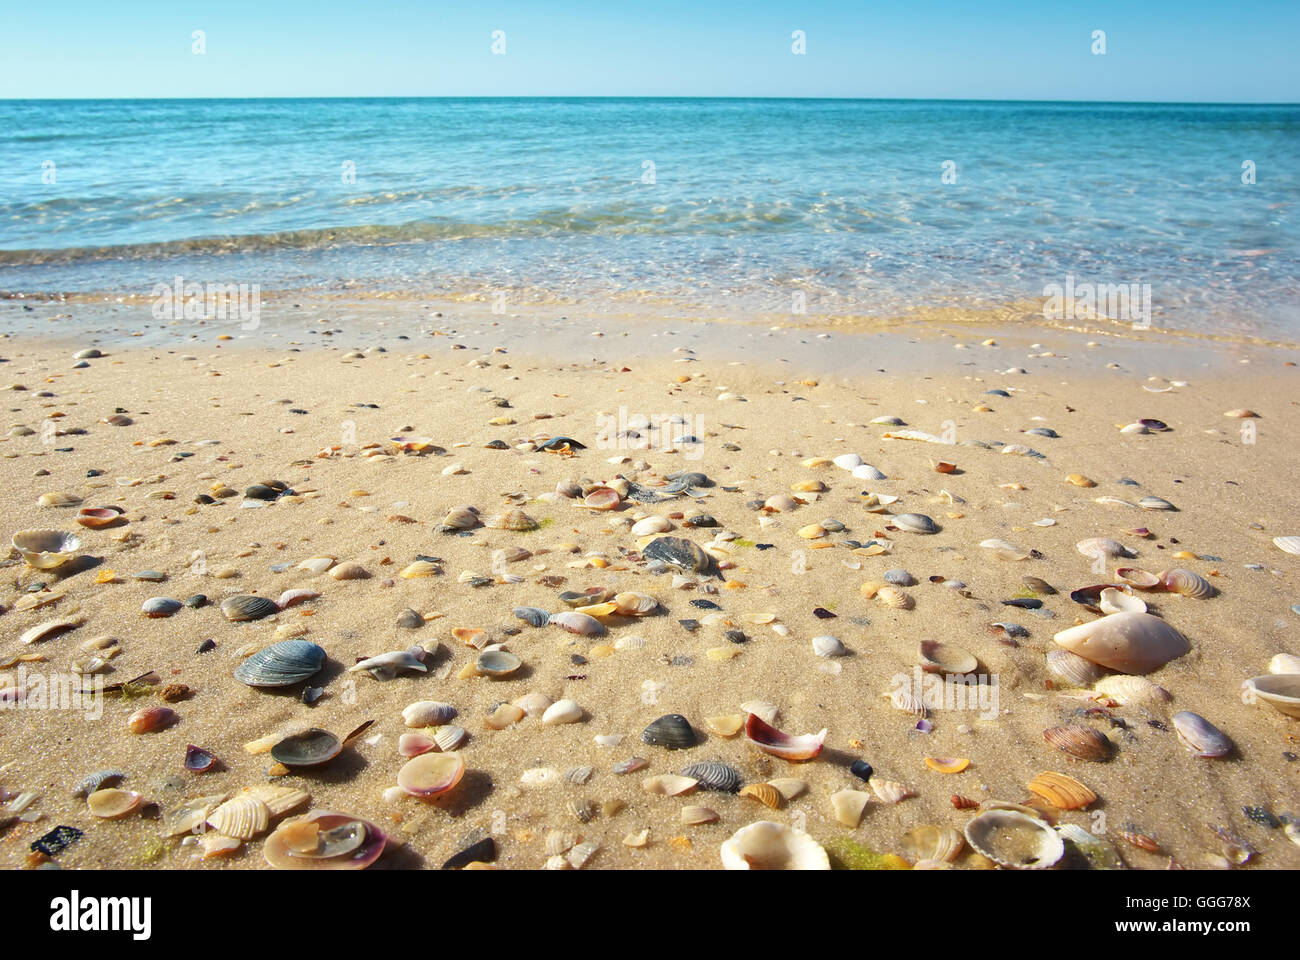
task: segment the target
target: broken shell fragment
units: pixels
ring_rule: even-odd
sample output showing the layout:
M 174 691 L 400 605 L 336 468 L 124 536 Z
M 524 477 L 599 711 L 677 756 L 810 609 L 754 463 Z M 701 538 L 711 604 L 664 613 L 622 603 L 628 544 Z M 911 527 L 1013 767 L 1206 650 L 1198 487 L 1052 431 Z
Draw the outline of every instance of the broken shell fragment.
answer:
M 858 827 L 871 795 L 865 792 L 845 789 L 832 794 L 830 798 L 835 815 L 839 823 L 851 829 Z
M 222 835 L 246 841 L 252 839 L 268 828 L 270 820 L 270 810 L 264 802 L 250 794 L 240 794 L 226 801 L 215 808 L 207 818 L 208 825 Z
M 772 726 L 755 714 L 749 713 L 745 726 L 745 734 L 747 739 L 765 752 L 789 761 L 802 761 L 812 759 L 821 753 L 828 732 L 825 728 L 818 733 L 799 736 L 788 735 Z
M 82 541 L 77 535 L 55 530 L 32 529 L 15 532 L 11 538 L 11 545 L 18 550 L 24 560 L 33 568 L 46 570 L 58 568 L 75 558 L 82 545 Z
M 167 707 L 147 707 L 136 711 L 129 716 L 127 723 L 128 727 L 133 734 L 140 734 L 161 729 L 171 724 L 176 718 L 175 711 Z

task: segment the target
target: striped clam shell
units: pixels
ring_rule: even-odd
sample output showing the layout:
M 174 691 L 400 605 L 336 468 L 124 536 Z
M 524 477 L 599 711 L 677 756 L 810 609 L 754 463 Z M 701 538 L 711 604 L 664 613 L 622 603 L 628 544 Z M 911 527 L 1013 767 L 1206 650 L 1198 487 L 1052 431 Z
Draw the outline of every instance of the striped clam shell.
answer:
M 549 623 L 550 616 L 549 612 L 541 608 L 529 606 L 516 606 L 512 612 L 515 617 L 524 621 L 535 627 L 543 627 Z
M 936 533 L 938 529 L 932 518 L 926 515 L 917 513 L 905 513 L 894 515 L 890 518 L 893 525 L 902 530 L 915 533 L 926 534 Z
M 287 686 L 308 678 L 320 670 L 325 662 L 326 656 L 325 650 L 316 644 L 298 639 L 290 639 L 271 645 L 245 659 L 235 668 L 234 678 L 247 685 L 257 687 L 274 687 Z
M 539 524 L 522 510 L 513 508 L 496 515 L 491 516 L 483 523 L 487 527 L 493 529 L 501 529 L 521 532 L 534 530 L 538 528 Z
M 771 809 L 780 809 L 784 799 L 781 793 L 774 787 L 767 783 L 753 783 L 741 788 L 738 795 L 753 798 Z
M 706 761 L 693 764 L 680 771 L 681 775 L 698 781 L 701 790 L 711 790 L 728 793 L 736 793 L 741 787 L 742 777 L 739 771 L 727 764 L 717 761 Z
M 1172 698 L 1169 692 L 1159 685 L 1142 676 L 1128 675 L 1113 675 L 1097 680 L 1093 689 L 1097 693 L 1115 700 L 1122 705 L 1131 705 L 1149 708 L 1160 706 L 1168 702 Z
M 277 613 L 280 609 L 275 602 L 266 597 L 251 595 L 235 595 L 222 601 L 219 608 L 228 621 L 239 622 L 256 620 Z
M 73 791 L 73 797 L 83 798 L 105 787 L 110 786 L 126 778 L 127 774 L 123 770 L 107 769 L 94 772 L 81 780 Z
M 884 803 L 895 804 L 915 794 L 911 790 L 901 783 L 894 781 L 873 778 L 870 782 L 870 786 L 878 798 Z
M 1043 738 L 1050 745 L 1076 759 L 1098 762 L 1108 759 L 1111 751 L 1111 743 L 1104 735 L 1090 727 L 1074 724 L 1049 728 L 1043 731 Z
M 246 794 L 240 794 L 224 802 L 210 813 L 206 823 L 222 835 L 242 840 L 250 840 L 267 829 L 270 821 L 270 811 L 266 804 L 256 797 Z
M 886 582 L 897 586 L 906 587 L 916 585 L 917 581 L 914 576 L 904 569 L 899 568 L 887 571 L 883 574 L 883 578 Z
M 927 709 L 922 700 L 908 690 L 900 688 L 886 695 L 890 697 L 891 703 L 896 709 L 913 714 L 924 719 L 927 713 Z
M 914 861 L 925 860 L 948 862 L 955 860 L 965 845 L 964 837 L 954 827 L 925 825 L 911 829 L 903 838 L 902 846 L 904 854 Z
M 1056 772 L 1048 771 L 1039 774 L 1027 783 L 1029 791 L 1053 806 L 1063 810 L 1071 810 L 1085 808 L 1097 799 L 1097 795 L 1085 785 L 1074 778 Z
M 875 596 L 887 606 L 894 609 L 907 610 L 914 608 L 914 600 L 910 594 L 900 588 L 891 586 L 880 587 Z
M 414 728 L 440 725 L 448 722 L 458 714 L 455 707 L 448 703 L 429 700 L 424 700 L 412 703 L 402 710 L 402 716 L 406 726 Z
M 1168 592 L 1177 593 L 1181 595 L 1202 599 L 1213 596 L 1218 590 L 1205 578 L 1193 571 L 1178 568 L 1164 571 L 1160 575 L 1160 581 Z
M 1178 509 L 1170 502 L 1158 496 L 1145 496 L 1138 500 L 1137 504 L 1140 508 L 1152 510 L 1157 510 L 1174 511 Z
M 1273 539 L 1273 543 L 1281 550 L 1290 554 L 1296 555 L 1300 555 L 1300 536 L 1280 536 Z
M 432 738 L 442 752 L 448 752 L 453 751 L 462 744 L 466 736 L 466 732 L 463 727 L 453 724 L 445 724 L 436 729 Z

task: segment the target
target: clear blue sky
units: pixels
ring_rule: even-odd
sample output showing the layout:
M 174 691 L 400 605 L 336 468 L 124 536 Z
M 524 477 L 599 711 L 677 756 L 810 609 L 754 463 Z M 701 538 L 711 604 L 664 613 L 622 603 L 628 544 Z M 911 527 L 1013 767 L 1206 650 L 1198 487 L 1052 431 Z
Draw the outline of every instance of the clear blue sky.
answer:
M 761 0 L 713 2 L 706 0 L 463 2 L 246 0 L 193 4 L 164 0 L 7 0 L 0 22 L 0 98 L 138 97 L 622 95 L 641 96 L 787 96 L 1267 102 L 1300 102 L 1300 1 L 1233 2 L 1196 0 L 1002 0 L 877 0 Z M 1105 30 L 1107 53 L 1098 57 L 1090 51 L 1093 30 Z M 807 55 L 791 54 L 793 30 L 806 32 Z M 206 54 L 191 54 L 191 33 L 205 30 Z M 505 31 L 506 55 L 492 55 L 491 33 Z

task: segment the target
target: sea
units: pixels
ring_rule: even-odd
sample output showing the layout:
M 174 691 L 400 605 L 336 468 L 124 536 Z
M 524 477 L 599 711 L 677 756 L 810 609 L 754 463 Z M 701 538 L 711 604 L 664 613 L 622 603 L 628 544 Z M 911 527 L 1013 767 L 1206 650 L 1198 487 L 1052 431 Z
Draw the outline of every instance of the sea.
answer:
M 904 318 L 928 308 L 986 309 L 1041 301 L 1060 289 L 1119 288 L 1146 295 L 1154 326 L 1203 333 L 1300 341 L 1300 105 L 749 99 L 414 99 L 60 100 L 0 101 L 0 297 L 96 292 L 145 294 L 180 275 L 190 281 L 341 295 L 360 290 L 415 297 L 469 294 L 567 304 L 578 313 L 641 301 L 663 310 Z

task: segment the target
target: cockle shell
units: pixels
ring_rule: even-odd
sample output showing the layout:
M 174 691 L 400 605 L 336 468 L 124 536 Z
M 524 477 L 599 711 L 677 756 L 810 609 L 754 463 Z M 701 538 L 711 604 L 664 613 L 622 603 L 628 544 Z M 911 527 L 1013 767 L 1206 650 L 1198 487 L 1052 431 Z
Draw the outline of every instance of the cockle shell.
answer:
M 32 529 L 15 532 L 11 539 L 12 546 L 17 549 L 25 561 L 34 568 L 46 570 L 58 568 L 76 557 L 82 545 L 82 541 L 77 535 L 55 530 Z
M 1109 758 L 1111 750 L 1111 743 L 1105 736 L 1092 728 L 1076 724 L 1071 724 L 1049 728 L 1043 731 L 1043 738 L 1048 744 L 1077 759 L 1100 762 Z
M 480 518 L 477 509 L 471 506 L 460 506 L 450 510 L 443 520 L 440 531 L 444 533 L 453 532 L 471 529 L 480 523 Z
M 397 576 L 406 579 L 411 579 L 432 577 L 441 573 L 441 567 L 435 562 L 424 560 L 416 560 L 404 568 Z
M 885 585 L 876 590 L 875 597 L 889 608 L 904 610 L 911 610 L 915 604 L 913 597 L 905 591 L 892 585 Z
M 1300 673 L 1300 656 L 1286 653 L 1278 653 L 1271 658 L 1268 665 L 1268 673 L 1273 674 L 1293 674 Z
M 914 860 L 935 860 L 945 862 L 953 862 L 965 846 L 963 835 L 952 827 L 944 826 L 923 825 L 912 829 L 903 837 L 902 846 L 904 855 Z
M 759 821 L 741 829 L 721 845 L 720 854 L 724 868 L 730 870 L 830 870 L 829 859 L 824 849 L 804 831 L 772 821 Z
M 1144 677 L 1127 675 L 1115 675 L 1101 678 L 1095 683 L 1094 691 L 1103 696 L 1113 699 L 1122 705 L 1135 705 L 1150 709 L 1161 706 L 1171 699 L 1169 692 L 1159 685 Z
M 895 804 L 915 795 L 913 791 L 901 783 L 894 781 L 873 777 L 869 782 L 873 792 L 883 803 Z
M 739 789 L 739 795 L 756 800 L 771 809 L 779 809 L 782 805 L 784 799 L 781 793 L 774 787 L 767 783 L 751 783 Z
M 1053 866 L 1064 854 L 1064 843 L 1050 825 L 1044 821 L 1012 810 L 994 809 L 981 813 L 968 822 L 965 829 L 966 840 L 974 850 L 1002 866 L 1017 869 L 1043 869 Z
M 1195 755 L 1202 758 L 1216 758 L 1224 756 L 1232 751 L 1233 743 L 1229 737 L 1203 717 L 1188 710 L 1173 715 L 1172 721 L 1180 743 Z
M 1080 554 L 1093 559 L 1101 557 L 1109 558 L 1120 557 L 1130 558 L 1136 555 L 1132 551 L 1114 539 L 1108 538 L 1096 537 L 1082 540 L 1076 544 L 1076 548 Z
M 1060 679 L 1075 687 L 1086 687 L 1097 681 L 1102 672 L 1096 664 L 1065 649 L 1055 647 L 1046 654 L 1047 669 Z
M 1184 569 L 1172 569 L 1163 572 L 1158 576 L 1166 591 L 1199 599 L 1211 598 L 1218 591 L 1207 579 L 1192 571 Z
M 1097 795 L 1077 779 L 1056 772 L 1048 771 L 1039 774 L 1029 781 L 1027 786 L 1030 791 L 1053 806 L 1063 810 L 1081 809 L 1096 801 Z
M 436 729 L 433 734 L 433 740 L 441 751 L 448 752 L 457 749 L 464 741 L 468 732 L 461 726 L 453 724 L 444 724 Z
M 617 594 L 614 598 L 615 608 L 618 613 L 625 616 L 646 616 L 658 609 L 659 603 L 656 598 L 648 594 L 637 592 L 625 592 Z
M 697 780 L 701 789 L 730 793 L 739 791 L 742 780 L 741 774 L 733 766 L 717 761 L 705 761 L 689 765 L 681 771 L 682 775 Z
M 1295 555 L 1300 555 L 1300 536 L 1280 536 L 1273 539 L 1273 544 L 1283 551 Z
M 764 752 L 791 761 L 801 761 L 814 758 L 822 751 L 828 730 L 823 728 L 819 733 L 800 736 L 793 736 L 786 734 L 772 726 L 755 714 L 750 713 L 746 721 L 745 732 L 746 738 Z
M 607 633 L 607 628 L 593 617 L 588 614 L 575 611 L 564 611 L 559 613 L 551 614 L 549 618 L 550 624 L 559 626 L 571 633 L 586 636 L 600 636 Z
M 1101 619 L 1069 628 L 1056 634 L 1053 640 L 1060 646 L 1099 665 L 1121 672 L 1139 674 L 1148 673 L 1189 652 L 1190 646 L 1183 636 L 1162 620 L 1147 613 L 1114 613 Z
M 246 841 L 252 839 L 267 829 L 270 821 L 270 810 L 264 802 L 250 794 L 239 794 L 216 807 L 207 818 L 207 824 L 222 835 Z
M 845 656 L 848 652 L 843 643 L 836 637 L 832 635 L 821 635 L 813 638 L 811 642 L 814 654 L 820 657 L 827 658 Z
M 255 653 L 244 660 L 235 668 L 234 677 L 242 683 L 255 687 L 278 687 L 291 685 L 308 678 L 318 672 L 324 664 L 326 657 L 324 649 L 313 643 L 298 639 L 290 639 L 273 644 Z
M 492 529 L 500 529 L 518 532 L 524 532 L 538 529 L 539 524 L 522 510 L 516 508 L 512 508 L 490 517 L 484 522 L 485 526 Z
M 222 601 L 220 605 L 220 610 L 227 620 L 234 622 L 243 622 L 257 620 L 277 613 L 280 609 L 274 601 L 262 596 L 247 594 L 242 594 L 229 597 Z

